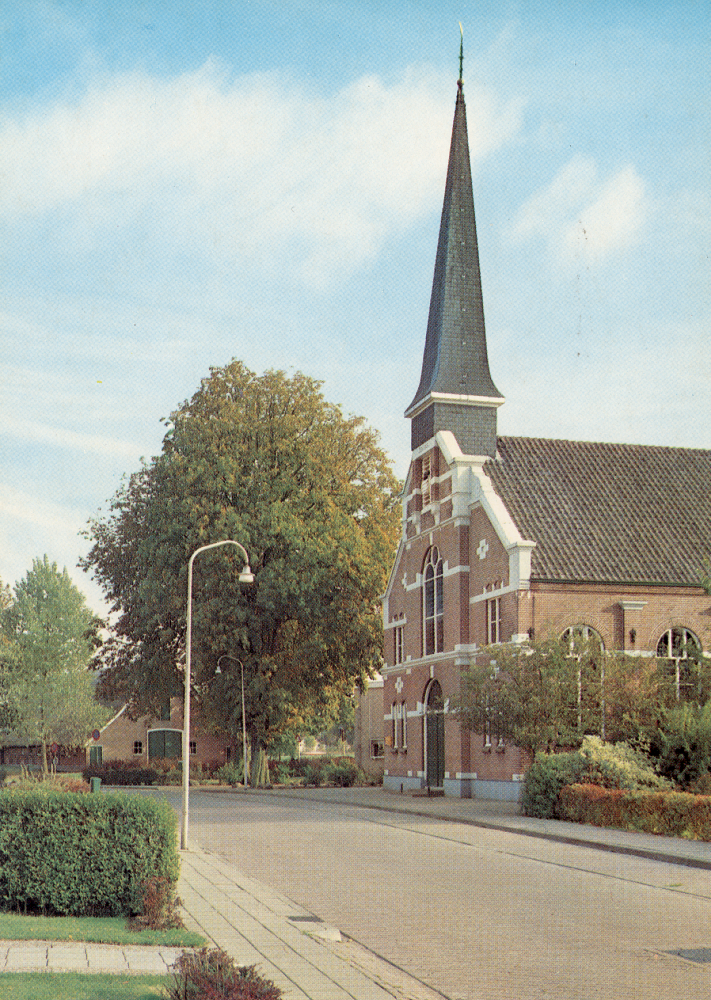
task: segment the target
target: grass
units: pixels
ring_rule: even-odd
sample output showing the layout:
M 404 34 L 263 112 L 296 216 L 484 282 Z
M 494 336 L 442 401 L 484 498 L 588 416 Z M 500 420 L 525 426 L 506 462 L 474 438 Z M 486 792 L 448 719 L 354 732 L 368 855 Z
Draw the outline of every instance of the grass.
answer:
M 124 917 L 91 918 L 87 917 L 53 917 L 29 916 L 12 913 L 0 913 L 0 940 L 25 940 L 78 941 L 107 944 L 163 945 L 174 947 L 201 947 L 207 943 L 201 935 L 183 928 L 158 931 L 145 929 L 138 931 L 129 930 Z
M 170 981 L 168 976 L 145 975 L 67 973 L 0 973 L 0 995 L 3 1000 L 155 1000 L 166 995 L 165 989 Z

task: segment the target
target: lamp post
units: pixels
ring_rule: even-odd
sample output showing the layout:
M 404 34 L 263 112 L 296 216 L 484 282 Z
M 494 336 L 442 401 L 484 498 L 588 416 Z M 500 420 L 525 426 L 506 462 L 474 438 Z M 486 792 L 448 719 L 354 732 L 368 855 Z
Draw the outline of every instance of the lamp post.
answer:
M 224 659 L 230 659 L 239 664 L 241 671 L 241 687 L 242 709 L 242 724 L 243 746 L 243 784 L 246 789 L 248 784 L 247 775 L 247 746 L 246 727 L 245 706 L 244 683 L 244 669 L 243 662 L 239 659 L 228 654 L 224 654 L 219 657 L 216 672 L 220 674 L 220 662 Z
M 239 543 L 230 539 L 220 541 L 204 545 L 195 550 L 189 559 L 188 570 L 187 603 L 186 636 L 186 657 L 184 687 L 183 734 L 182 749 L 182 804 L 181 849 L 188 852 L 189 794 L 189 765 L 190 711 L 191 661 L 192 605 L 192 590 L 193 564 L 196 557 L 204 551 L 226 545 L 233 545 L 239 549 L 244 558 L 244 565 L 238 579 L 242 583 L 254 583 L 254 578 L 249 565 L 249 557 L 244 547 Z

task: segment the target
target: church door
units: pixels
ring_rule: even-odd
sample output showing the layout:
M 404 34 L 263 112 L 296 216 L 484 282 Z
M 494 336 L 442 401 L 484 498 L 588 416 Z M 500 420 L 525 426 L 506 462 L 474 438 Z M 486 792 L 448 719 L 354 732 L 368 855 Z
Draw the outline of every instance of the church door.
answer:
M 428 788 L 443 788 L 444 784 L 445 756 L 444 716 L 444 707 L 441 687 L 438 681 L 433 680 L 428 689 L 425 716 L 426 779 Z

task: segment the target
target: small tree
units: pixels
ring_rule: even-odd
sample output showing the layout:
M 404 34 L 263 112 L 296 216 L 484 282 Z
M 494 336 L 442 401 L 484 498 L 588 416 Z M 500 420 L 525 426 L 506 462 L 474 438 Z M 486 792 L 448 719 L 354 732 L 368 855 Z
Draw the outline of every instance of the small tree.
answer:
M 45 555 L 43 559 L 34 559 L 32 568 L 15 587 L 14 601 L 0 611 L 2 634 L 6 642 L 3 655 L 5 694 L 8 718 L 18 737 L 28 742 L 41 744 L 43 771 L 48 771 L 47 746 L 53 742 L 65 745 L 77 745 L 83 743 L 91 729 L 106 719 L 107 711 L 95 701 L 92 676 L 87 669 L 98 642 L 98 631 L 101 624 L 88 607 L 83 596 L 69 578 L 66 568 L 61 572 Z
M 477 658 L 478 663 L 462 674 L 460 695 L 455 706 L 463 726 L 499 739 L 510 740 L 523 749 L 533 752 L 574 745 L 581 740 L 578 706 L 578 679 L 579 661 L 571 655 L 567 645 L 557 641 L 544 641 L 522 646 L 495 646 L 483 651 Z

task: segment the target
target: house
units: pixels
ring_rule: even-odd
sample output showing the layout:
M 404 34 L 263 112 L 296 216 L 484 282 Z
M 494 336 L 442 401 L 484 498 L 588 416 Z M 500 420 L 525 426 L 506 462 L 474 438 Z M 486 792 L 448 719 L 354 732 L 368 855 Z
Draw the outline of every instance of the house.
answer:
M 182 758 L 182 738 L 183 704 L 181 698 L 172 698 L 158 718 L 144 716 L 134 720 L 130 718 L 125 705 L 101 730 L 96 730 L 85 746 L 85 761 L 87 765 L 100 765 L 105 762 L 119 760 L 139 766 L 148 766 L 152 759 Z M 235 742 L 230 736 L 216 736 L 201 731 L 198 726 L 192 725 L 193 738 L 190 742 L 190 763 L 208 764 L 215 762 L 223 764 L 235 758 Z
M 385 638 L 383 667 L 384 787 L 399 791 L 433 790 L 454 796 L 517 799 L 529 758 L 518 748 L 485 734 L 462 730 L 451 710 L 463 672 L 486 645 L 576 634 L 597 637 L 605 649 L 666 658 L 676 678 L 678 696 L 683 696 L 683 661 L 690 643 L 703 651 L 711 649 L 711 600 L 699 584 L 705 560 L 711 555 L 711 451 L 497 436 L 497 412 L 504 401 L 489 371 L 463 88 L 459 81 L 420 383 L 405 416 L 411 421 L 411 460 L 404 490 L 401 540 L 383 600 Z
M 355 763 L 372 779 L 381 780 L 383 776 L 385 754 L 383 738 L 383 693 L 384 681 L 379 673 L 367 680 L 363 689 L 357 686 L 354 696 L 354 753 Z

